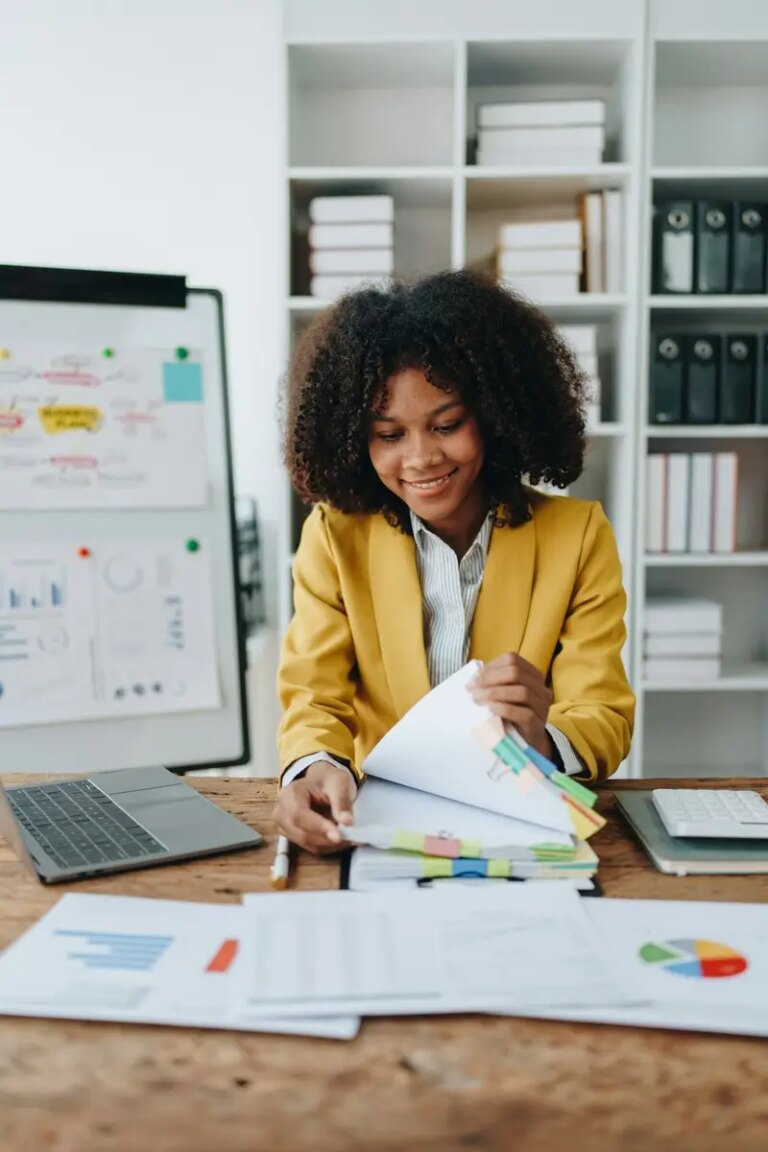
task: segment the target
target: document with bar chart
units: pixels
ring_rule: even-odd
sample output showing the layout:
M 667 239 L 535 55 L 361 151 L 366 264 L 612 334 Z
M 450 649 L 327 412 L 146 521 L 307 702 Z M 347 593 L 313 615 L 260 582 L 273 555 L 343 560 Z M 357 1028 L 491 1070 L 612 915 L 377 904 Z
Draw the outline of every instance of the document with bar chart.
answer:
M 354 1037 L 360 1024 L 356 1017 L 274 1019 L 256 1022 L 241 1015 L 233 991 L 233 976 L 238 965 L 243 906 L 68 893 L 0 958 L 0 1014 L 291 1033 L 342 1039 Z

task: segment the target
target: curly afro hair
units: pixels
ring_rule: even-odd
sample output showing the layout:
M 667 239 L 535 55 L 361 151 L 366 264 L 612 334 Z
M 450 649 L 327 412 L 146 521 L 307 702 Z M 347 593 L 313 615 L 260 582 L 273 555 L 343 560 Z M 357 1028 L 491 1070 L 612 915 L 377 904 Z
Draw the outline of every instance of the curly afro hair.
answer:
M 372 415 L 387 405 L 387 380 L 405 368 L 420 369 L 436 388 L 446 392 L 456 389 L 476 418 L 484 443 L 483 477 L 489 501 L 502 523 L 518 524 L 530 517 L 524 482 L 565 487 L 581 475 L 584 454 L 586 378 L 549 318 L 529 303 L 480 273 L 461 271 L 432 275 L 415 283 L 365 288 L 345 296 L 318 316 L 299 343 L 286 378 L 284 458 L 298 496 L 310 503 L 324 500 L 345 513 L 381 513 L 408 533 L 411 527 L 406 506 L 379 481 L 368 454 L 368 430 Z

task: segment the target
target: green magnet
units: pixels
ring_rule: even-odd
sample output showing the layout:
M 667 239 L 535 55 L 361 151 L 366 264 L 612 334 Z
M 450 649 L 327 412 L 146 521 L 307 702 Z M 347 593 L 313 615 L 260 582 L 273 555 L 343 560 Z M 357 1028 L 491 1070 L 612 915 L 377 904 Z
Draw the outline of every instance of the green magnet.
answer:
M 187 540 L 185 547 L 187 551 L 193 553 L 198 551 L 201 547 L 199 541 L 193 538 Z
M 105 347 L 102 352 L 102 356 L 105 358 L 113 358 L 115 354 L 114 348 L 109 347 Z
M 189 358 L 189 352 L 187 348 L 183 347 L 177 347 L 175 350 L 175 355 L 177 359 L 183 361 Z

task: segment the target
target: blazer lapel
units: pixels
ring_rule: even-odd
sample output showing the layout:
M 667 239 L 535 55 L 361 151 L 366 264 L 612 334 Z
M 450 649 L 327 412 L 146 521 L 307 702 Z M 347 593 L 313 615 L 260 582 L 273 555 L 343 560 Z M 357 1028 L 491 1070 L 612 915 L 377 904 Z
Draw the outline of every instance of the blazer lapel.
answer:
M 472 625 L 469 658 L 489 661 L 506 652 L 518 652 L 521 647 L 530 607 L 535 564 L 535 527 L 532 519 L 517 527 L 497 527 L 493 529 L 484 575 Z
M 381 515 L 373 517 L 369 546 L 369 577 L 375 621 L 387 680 L 398 714 L 402 715 L 431 690 L 424 641 L 421 590 L 416 562 L 414 540 L 389 524 Z

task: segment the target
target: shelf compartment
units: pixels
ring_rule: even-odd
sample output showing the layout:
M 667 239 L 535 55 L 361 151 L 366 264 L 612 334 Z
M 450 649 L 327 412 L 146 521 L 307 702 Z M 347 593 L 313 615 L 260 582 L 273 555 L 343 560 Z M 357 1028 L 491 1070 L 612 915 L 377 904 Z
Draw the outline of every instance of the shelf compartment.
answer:
M 760 777 L 768 775 L 768 699 L 759 692 L 686 692 L 653 692 L 646 694 L 644 701 L 644 737 L 642 777 Z
M 574 40 L 565 41 L 554 40 L 473 42 L 468 45 L 467 64 L 466 156 L 469 163 L 474 163 L 478 104 L 487 103 L 545 100 L 602 99 L 606 102 L 606 145 L 604 160 L 621 161 L 626 159 L 628 74 L 632 54 L 631 47 L 627 42 L 616 40 Z
M 394 201 L 394 273 L 410 277 L 443 270 L 451 265 L 451 233 L 453 182 L 445 178 L 410 179 L 406 177 L 390 175 L 363 179 L 301 177 L 290 179 L 291 261 L 291 299 L 307 298 L 310 277 L 308 263 L 309 202 L 316 196 L 390 194 Z M 312 307 L 307 304 L 293 305 L 294 309 Z M 329 301 L 317 300 L 318 307 L 324 307 Z
M 768 41 L 732 41 L 659 42 L 656 47 L 653 166 L 683 168 L 720 166 L 737 168 L 764 167 L 768 164 L 768 131 L 766 127 L 765 108 L 768 91 Z
M 425 44 L 319 44 L 291 45 L 288 50 L 289 90 L 289 161 L 291 165 L 450 165 L 454 162 L 453 147 L 455 83 L 455 53 L 451 42 Z

